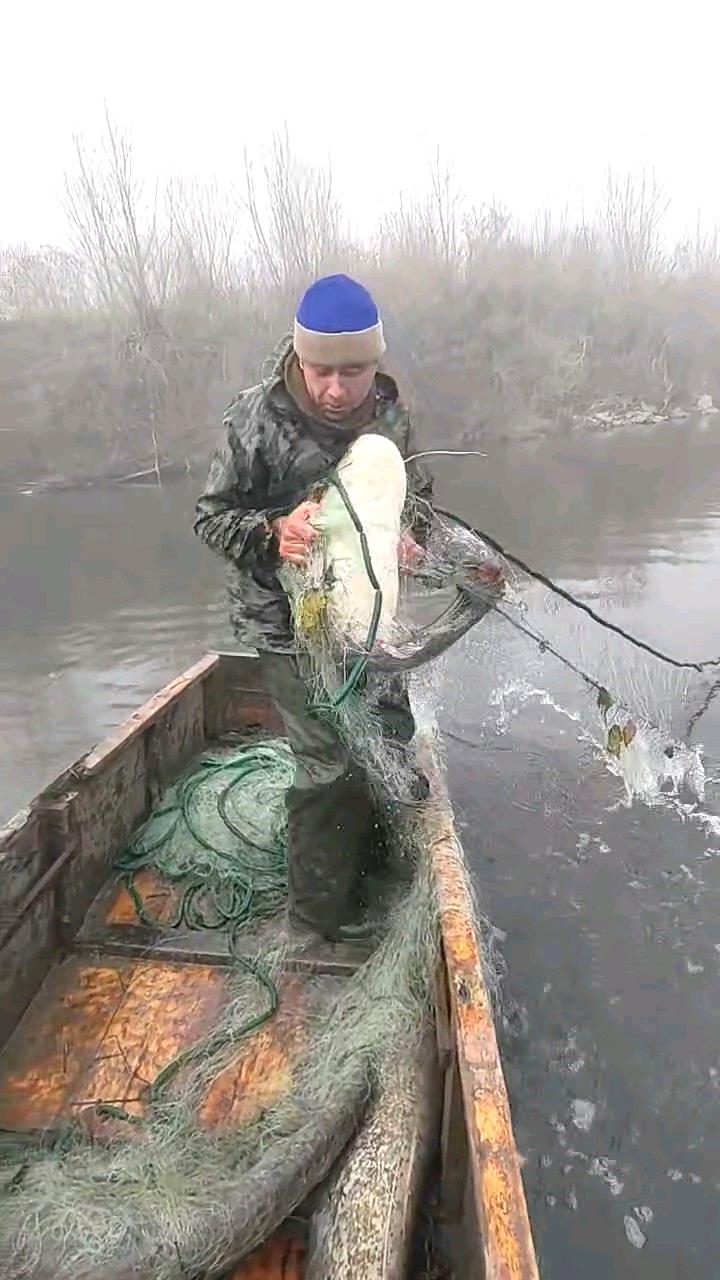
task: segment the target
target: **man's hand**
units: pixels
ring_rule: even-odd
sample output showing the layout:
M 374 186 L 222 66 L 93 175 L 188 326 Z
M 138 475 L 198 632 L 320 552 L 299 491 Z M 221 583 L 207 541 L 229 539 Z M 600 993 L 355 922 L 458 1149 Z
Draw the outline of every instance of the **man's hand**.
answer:
M 417 543 L 410 533 L 404 532 L 401 536 L 398 548 L 398 563 L 401 570 L 410 571 L 422 564 L 425 558 L 425 549 Z
M 279 554 L 281 558 L 299 566 L 304 564 L 311 543 L 317 535 L 317 531 L 310 522 L 321 506 L 318 502 L 307 501 L 300 504 L 289 516 L 277 518 L 272 524 L 279 538 Z

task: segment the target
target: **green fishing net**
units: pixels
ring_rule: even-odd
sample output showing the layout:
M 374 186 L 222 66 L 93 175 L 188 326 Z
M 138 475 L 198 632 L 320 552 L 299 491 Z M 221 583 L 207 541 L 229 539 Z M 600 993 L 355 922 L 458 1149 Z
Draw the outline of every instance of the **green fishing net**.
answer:
M 284 903 L 287 886 L 287 870 L 285 794 L 292 781 L 294 769 L 291 748 L 283 739 L 232 742 L 203 755 L 168 791 L 119 859 L 116 870 L 131 892 L 140 921 L 154 926 L 151 909 L 135 886 L 137 872 L 150 867 L 167 883 L 178 887 L 178 907 L 169 927 L 183 923 L 190 928 L 226 928 L 232 938 L 244 924 L 273 915 Z
M 291 750 L 285 740 L 248 738 L 225 741 L 203 755 L 168 790 L 117 860 L 116 872 L 133 899 L 138 919 L 166 939 L 173 929 L 212 929 L 227 937 L 231 957 L 226 997 L 208 1034 L 172 1060 L 143 1087 L 141 1118 L 107 1107 L 116 1128 L 98 1141 L 82 1125 L 25 1144 L 21 1152 L 0 1154 L 0 1280 L 171 1280 L 220 1274 L 269 1236 L 323 1179 L 361 1124 L 367 1108 L 393 1086 L 398 1071 L 419 1053 L 430 1021 L 439 943 L 438 913 L 428 856 L 419 833 L 416 810 L 393 803 L 411 793 L 416 767 L 413 747 L 386 742 L 376 709 L 385 683 L 446 648 L 490 607 L 490 600 L 472 574 L 484 555 L 478 540 L 436 521 L 428 539 L 418 591 L 435 596 L 440 585 L 450 592 L 430 632 L 407 621 L 381 646 L 344 647 L 343 637 L 329 633 L 322 597 L 324 566 L 317 560 L 304 585 L 286 575 L 310 677 L 316 714 L 330 716 L 395 820 L 389 834 L 396 852 L 417 869 L 408 890 L 394 902 L 377 948 L 342 984 L 326 986 L 320 1003 L 308 1008 L 309 1039 L 278 1098 L 228 1130 L 209 1130 L 201 1122 L 203 1097 L 229 1067 L 238 1068 L 255 1032 L 275 1013 L 292 942 L 281 926 L 263 943 L 258 924 L 281 915 L 287 894 L 286 793 L 294 773 Z M 172 918 L 163 918 L 141 878 L 146 871 L 172 888 Z M 339 490 L 333 517 L 348 515 Z

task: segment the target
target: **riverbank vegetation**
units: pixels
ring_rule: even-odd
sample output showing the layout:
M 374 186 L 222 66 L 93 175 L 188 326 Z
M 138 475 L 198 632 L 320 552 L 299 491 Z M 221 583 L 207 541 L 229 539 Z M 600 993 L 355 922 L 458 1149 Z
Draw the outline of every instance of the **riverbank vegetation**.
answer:
M 400 199 L 363 244 L 351 235 L 329 172 L 308 166 L 294 154 L 288 135 L 277 135 L 259 163 L 246 156 L 239 179 L 223 187 L 171 182 L 151 192 L 138 178 L 130 139 L 109 121 L 96 151 L 79 142 L 63 196 L 73 249 L 0 249 L 0 480 L 40 482 L 124 476 L 205 462 L 224 408 L 237 389 L 257 380 L 265 355 L 287 327 L 299 292 L 312 275 L 337 268 L 356 273 L 375 291 L 384 313 L 390 348 L 389 367 L 399 376 L 428 446 L 573 430 L 606 430 L 619 423 L 678 420 L 704 396 L 720 400 L 720 238 L 699 231 L 671 251 L 664 239 L 665 198 L 650 178 L 609 178 L 603 205 L 581 226 L 560 217 L 522 227 L 499 204 L 474 203 L 463 195 L 438 156 L 429 167 L 427 195 L 409 204 Z

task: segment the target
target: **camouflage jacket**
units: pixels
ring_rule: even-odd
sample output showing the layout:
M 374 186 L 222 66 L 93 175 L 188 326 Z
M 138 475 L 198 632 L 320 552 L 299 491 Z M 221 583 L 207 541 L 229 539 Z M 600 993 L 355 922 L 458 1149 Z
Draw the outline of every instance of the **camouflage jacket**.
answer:
M 333 426 L 326 427 L 303 414 L 285 387 L 284 368 L 292 347 L 289 337 L 278 346 L 266 365 L 261 383 L 239 394 L 225 413 L 222 437 L 212 459 L 205 488 L 197 503 L 194 530 L 205 543 L 230 561 L 228 584 L 233 629 L 237 640 L 246 646 L 278 652 L 294 653 L 289 604 L 275 573 L 278 565 L 277 542 L 268 529 L 270 521 L 293 510 L 308 494 L 309 490 L 337 464 L 358 432 L 350 435 Z M 375 419 L 363 430 L 376 432 L 393 440 L 405 458 L 417 451 L 408 413 L 399 400 L 397 385 L 388 375 L 377 373 Z M 432 482 L 419 463 L 408 464 L 408 513 L 413 528 L 422 537 L 422 517 L 411 518 L 413 496 L 431 498 Z

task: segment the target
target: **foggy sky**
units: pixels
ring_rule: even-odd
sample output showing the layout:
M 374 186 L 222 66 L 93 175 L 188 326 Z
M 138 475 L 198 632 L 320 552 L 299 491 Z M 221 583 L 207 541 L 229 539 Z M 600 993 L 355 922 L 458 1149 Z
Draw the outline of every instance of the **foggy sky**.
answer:
M 423 184 L 427 162 L 438 145 L 471 199 L 500 199 L 523 221 L 540 209 L 591 209 L 603 188 L 608 164 L 618 171 L 653 169 L 671 199 L 670 232 L 679 234 L 699 218 L 708 226 L 720 223 L 720 174 L 717 164 L 715 56 L 720 25 L 716 5 L 691 0 L 681 5 L 641 0 L 546 0 L 432 4 L 341 0 L 236 0 L 231 4 L 125 0 L 119 4 L 8 2 L 2 19 L 3 59 L 0 88 L 3 135 L 0 198 L 0 243 L 64 243 L 65 219 L 59 204 L 63 172 L 72 162 L 72 132 L 98 136 L 106 104 L 114 121 L 130 130 L 142 175 L 229 178 L 242 167 L 244 146 L 259 150 L 273 129 L 287 122 L 295 150 L 310 161 L 331 158 L 337 189 L 358 231 L 371 230 L 378 213 Z

